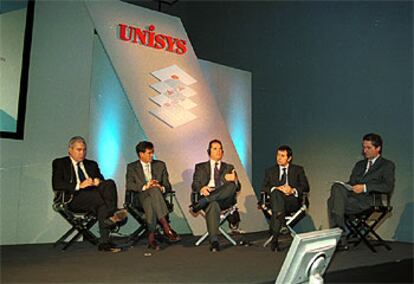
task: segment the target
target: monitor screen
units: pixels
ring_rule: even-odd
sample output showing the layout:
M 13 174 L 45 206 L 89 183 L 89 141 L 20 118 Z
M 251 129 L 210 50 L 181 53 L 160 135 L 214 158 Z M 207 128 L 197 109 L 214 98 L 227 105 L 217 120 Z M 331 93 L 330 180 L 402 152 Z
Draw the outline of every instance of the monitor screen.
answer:
M 292 243 L 275 283 L 302 283 L 306 281 L 315 282 L 320 282 L 318 281 L 309 281 L 312 280 L 319 279 L 323 281 L 322 276 L 326 270 L 335 250 L 337 244 L 341 236 L 342 230 L 338 228 L 323 230 L 299 234 L 295 235 Z

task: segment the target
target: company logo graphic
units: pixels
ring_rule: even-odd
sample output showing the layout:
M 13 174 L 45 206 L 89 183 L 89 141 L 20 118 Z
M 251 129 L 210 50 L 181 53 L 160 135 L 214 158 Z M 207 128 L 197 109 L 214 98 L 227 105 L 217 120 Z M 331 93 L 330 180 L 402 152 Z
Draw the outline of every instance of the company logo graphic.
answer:
M 118 24 L 119 39 L 139 45 L 143 45 L 149 47 L 160 49 L 175 53 L 181 55 L 187 52 L 186 40 L 181 39 L 177 38 L 167 35 L 163 34 L 159 34 L 155 32 L 155 25 L 150 25 L 147 30 L 143 30 L 138 27 L 133 26 L 122 23 Z
M 150 73 L 155 77 L 160 80 L 160 81 L 150 85 L 150 87 L 157 91 L 159 94 L 150 98 L 158 107 L 149 111 L 149 112 L 169 126 L 173 128 L 186 124 L 198 117 L 189 111 L 197 106 L 190 98 L 196 95 L 196 93 L 193 89 L 189 87 L 197 82 L 194 78 L 175 65 L 170 66 Z

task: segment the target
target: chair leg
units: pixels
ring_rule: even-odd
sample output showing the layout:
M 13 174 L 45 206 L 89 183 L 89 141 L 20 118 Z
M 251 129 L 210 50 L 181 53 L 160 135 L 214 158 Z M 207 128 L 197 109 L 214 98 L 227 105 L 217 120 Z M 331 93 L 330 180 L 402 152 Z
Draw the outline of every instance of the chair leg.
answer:
M 226 232 L 223 228 L 219 227 L 219 230 L 230 243 L 234 245 L 232 246 L 236 246 L 237 244 L 235 240 Z
M 199 246 L 208 236 L 209 235 L 207 231 L 204 235 L 203 235 L 196 241 L 195 246 Z
M 391 247 L 375 232 L 375 228 L 380 221 L 385 217 L 386 213 L 385 211 L 382 215 L 370 224 L 368 223 L 369 217 L 360 219 L 357 219 L 357 221 L 346 220 L 346 226 L 350 229 L 352 234 L 357 236 L 359 239 L 353 242 L 355 248 L 357 246 L 363 241 L 371 251 L 375 253 L 377 252 L 374 246 L 384 246 L 387 250 L 391 250 Z M 374 244 L 366 237 L 371 234 L 373 236 L 374 240 L 379 242 L 376 244 Z
M 78 232 L 70 241 L 66 243 L 64 247 L 61 249 L 64 251 L 76 241 L 82 236 L 82 233 L 80 232 Z
M 129 237 L 129 241 L 132 241 L 131 246 L 135 246 L 138 242 L 138 241 L 142 239 L 145 234 L 146 230 L 147 232 L 146 226 L 141 226 L 133 232 Z
M 263 245 L 263 247 L 265 247 L 270 244 L 273 239 L 273 235 L 271 235 L 265 242 Z
M 75 229 L 73 226 L 72 228 L 65 233 L 65 234 L 54 243 L 54 247 L 55 247 L 62 243 L 65 243 L 65 241 L 75 230 Z

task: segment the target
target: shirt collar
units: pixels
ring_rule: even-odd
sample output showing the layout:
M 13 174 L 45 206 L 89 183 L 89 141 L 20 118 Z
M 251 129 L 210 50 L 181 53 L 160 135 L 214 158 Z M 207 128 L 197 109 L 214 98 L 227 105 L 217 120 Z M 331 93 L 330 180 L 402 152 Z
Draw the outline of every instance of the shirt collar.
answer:
M 75 161 L 70 155 L 69 157 L 72 163 L 72 165 L 76 167 L 79 162 L 81 164 L 79 165 L 83 165 L 83 161 L 78 161 L 80 162 Z
M 283 168 L 287 168 L 285 169 L 288 170 L 290 165 L 289 162 L 286 166 L 282 166 L 278 165 L 280 171 L 284 170 L 283 169 Z
M 218 163 L 218 167 L 220 167 L 222 162 L 220 161 L 222 160 L 217 161 L 210 159 L 210 164 L 213 168 L 217 162 Z
M 380 156 L 380 155 L 379 155 L 374 158 L 367 161 L 371 161 L 372 162 L 372 166 Z
M 150 165 L 152 163 L 148 162 L 150 163 L 144 163 L 143 161 L 139 160 L 139 161 L 144 168 L 146 165 Z

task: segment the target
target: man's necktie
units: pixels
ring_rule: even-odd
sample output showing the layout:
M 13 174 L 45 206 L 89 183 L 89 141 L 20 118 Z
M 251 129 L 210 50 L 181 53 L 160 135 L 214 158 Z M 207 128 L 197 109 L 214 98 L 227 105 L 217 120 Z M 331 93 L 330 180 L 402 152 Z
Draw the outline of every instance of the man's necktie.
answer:
M 150 180 L 151 180 L 151 175 L 149 167 L 149 164 L 145 164 L 144 172 L 145 178 L 147 182 Z
M 77 165 L 77 169 L 78 175 L 80 182 L 83 182 L 86 178 L 84 173 L 80 166 L 80 162 L 78 162 Z
M 220 164 L 217 162 L 215 163 L 214 172 L 214 178 L 215 186 L 216 188 L 220 186 L 221 184 L 220 174 L 218 166 Z
M 286 184 L 286 168 L 283 168 L 282 170 L 283 172 L 280 180 L 282 185 Z

